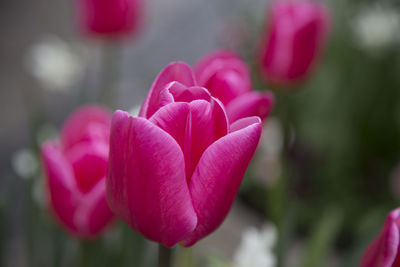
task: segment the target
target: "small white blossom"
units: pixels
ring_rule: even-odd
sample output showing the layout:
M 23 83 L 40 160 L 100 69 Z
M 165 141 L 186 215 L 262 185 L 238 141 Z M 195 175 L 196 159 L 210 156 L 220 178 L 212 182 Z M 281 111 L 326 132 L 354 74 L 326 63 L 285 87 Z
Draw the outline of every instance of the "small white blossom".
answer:
M 30 71 L 39 81 L 45 89 L 52 91 L 64 91 L 67 89 L 72 87 L 76 81 L 80 78 L 83 73 L 84 67 L 84 58 L 68 43 L 55 36 L 47 36 L 32 47 L 29 52 L 27 64 Z
M 268 224 L 263 227 L 261 231 L 253 227 L 245 230 L 243 234 L 241 243 L 234 256 L 234 267 L 274 267 L 276 264 L 276 257 L 273 251 L 276 242 L 277 236 L 277 231 L 274 225 Z
M 352 27 L 355 33 L 358 43 L 361 47 L 374 52 L 379 51 L 399 41 L 400 27 L 400 19 L 399 12 L 392 8 L 386 8 L 379 6 L 373 6 L 375 7 L 362 8 L 352 21 Z
M 11 163 L 14 170 L 21 178 L 26 179 L 32 177 L 35 173 L 38 167 L 37 159 L 35 157 L 31 150 L 25 148 L 18 151 L 12 156 L 12 160 Z

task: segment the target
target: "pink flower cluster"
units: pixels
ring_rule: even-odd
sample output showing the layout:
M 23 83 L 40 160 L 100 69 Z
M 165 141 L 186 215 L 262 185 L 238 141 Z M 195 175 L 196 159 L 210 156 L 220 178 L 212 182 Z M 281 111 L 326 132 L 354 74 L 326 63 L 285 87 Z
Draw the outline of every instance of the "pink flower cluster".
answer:
M 272 94 L 252 91 L 248 69 L 242 60 L 231 51 L 218 51 L 207 56 L 196 65 L 196 75 L 185 62 L 172 62 L 156 78 L 142 106 L 139 116 L 135 118 L 123 111 L 115 111 L 111 121 L 107 111 L 95 106 L 84 107 L 72 114 L 63 127 L 60 143 L 49 141 L 42 146 L 42 152 L 51 206 L 62 225 L 75 234 L 82 237 L 91 237 L 102 231 L 113 218 L 111 210 L 128 223 L 131 227 L 150 239 L 170 247 L 180 242 L 185 246 L 190 246 L 213 231 L 223 222 L 234 200 L 244 174 L 258 144 L 261 133 L 261 117 L 265 118 L 271 109 L 273 101 Z M 107 206 L 105 189 L 109 206 Z
M 184 62 L 171 62 L 155 79 L 137 117 L 132 116 L 126 112 L 118 110 L 111 116 L 106 109 L 96 106 L 86 106 L 73 113 L 64 125 L 59 141 L 48 141 L 42 145 L 42 157 L 50 206 L 57 220 L 69 231 L 82 238 L 91 238 L 102 232 L 117 214 L 134 229 L 149 239 L 170 247 L 180 243 L 184 246 L 190 246 L 219 227 L 229 212 L 249 163 L 255 151 L 261 135 L 262 123 L 272 109 L 274 99 L 272 93 L 253 91 L 249 68 L 236 53 L 226 50 L 218 50 L 202 58 L 195 64 L 194 70 Z M 271 6 L 266 36 L 259 54 L 262 73 L 270 82 L 282 85 L 291 85 L 306 76 L 320 51 L 328 29 L 328 14 L 322 4 L 301 0 L 297 1 L 275 1 Z M 102 36 L 123 36 L 137 30 L 142 8 L 142 0 L 79 0 L 77 7 L 80 24 L 87 33 Z

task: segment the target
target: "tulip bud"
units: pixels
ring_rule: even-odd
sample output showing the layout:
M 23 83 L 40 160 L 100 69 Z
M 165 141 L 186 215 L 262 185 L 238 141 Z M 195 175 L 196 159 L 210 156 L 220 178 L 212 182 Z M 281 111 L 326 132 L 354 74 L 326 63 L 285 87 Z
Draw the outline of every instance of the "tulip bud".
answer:
M 263 119 L 267 117 L 273 105 L 273 95 L 269 92 L 260 92 L 252 91 L 250 72 L 244 61 L 237 55 L 233 52 L 228 50 L 219 50 L 206 55 L 199 60 L 194 67 L 196 78 L 200 86 L 207 88 L 213 96 L 217 98 L 225 105 L 228 118 L 231 123 L 244 117 L 257 116 Z
M 90 35 L 104 37 L 120 37 L 128 35 L 138 30 L 142 12 L 142 0 L 76 0 L 79 24 L 83 31 Z
M 325 6 L 320 2 L 309 0 L 275 0 L 271 3 L 267 19 L 266 34 L 260 47 L 258 57 L 261 73 L 264 79 L 273 84 L 281 87 L 294 85 L 305 78 L 310 72 L 314 64 L 322 49 L 329 30 L 330 19 L 329 13 Z
M 400 207 L 390 212 L 387 218 L 379 235 L 375 239 L 368 247 L 363 256 L 361 262 L 360 267 L 395 267 L 400 266 L 400 258 L 399 254 L 400 242 Z
M 112 118 L 110 146 L 109 174 L 107 180 L 107 198 L 112 210 L 132 227 L 149 239 L 170 247 L 178 243 L 189 247 L 219 227 L 230 209 L 238 190 L 245 171 L 260 139 L 261 129 L 261 120 L 257 117 L 246 117 L 229 124 L 223 104 L 210 94 L 208 90 L 197 85 L 191 68 L 186 63 L 174 62 L 167 66 L 156 78 L 145 100 L 138 117 L 132 117 L 128 112 L 116 111 Z
M 79 109 L 72 114 L 65 123 L 61 132 L 61 137 L 59 141 L 46 141 L 42 146 L 41 150 L 49 205 L 59 223 L 74 235 L 83 238 L 91 238 L 101 233 L 112 220 L 114 216 L 107 204 L 105 190 L 105 179 L 107 171 L 109 143 L 110 115 L 107 109 L 96 106 L 87 106 Z

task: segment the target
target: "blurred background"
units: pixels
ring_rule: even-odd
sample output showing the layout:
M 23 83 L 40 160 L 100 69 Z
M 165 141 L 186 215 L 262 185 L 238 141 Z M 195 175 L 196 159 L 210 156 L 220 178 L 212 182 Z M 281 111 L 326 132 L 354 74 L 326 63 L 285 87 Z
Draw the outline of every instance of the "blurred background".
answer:
M 216 232 L 188 250 L 177 248 L 173 266 L 304 266 L 357 266 L 362 252 L 379 230 L 387 213 L 399 205 L 400 194 L 400 3 L 395 0 L 334 0 L 325 2 L 333 15 L 331 33 L 318 64 L 311 76 L 294 90 L 275 90 L 275 107 L 266 124 L 260 145 L 244 179 L 236 202 L 226 221 Z M 253 86 L 256 90 L 274 89 L 262 83 L 254 64 L 255 51 L 262 37 L 268 0 L 146 0 L 143 24 L 139 33 L 133 37 L 118 43 L 104 42 L 86 36 L 79 31 L 75 17 L 73 1 L 49 0 L 26 1 L 4 0 L 0 2 L 0 31 L 3 37 L 0 43 L 0 108 L 0 266 L 154 266 L 155 244 L 144 240 L 119 221 L 95 242 L 83 242 L 66 234 L 51 218 L 44 202 L 42 189 L 43 183 L 37 149 L 43 141 L 56 135 L 65 118 L 78 106 L 87 102 L 103 103 L 113 109 L 130 110 L 141 104 L 156 74 L 171 61 L 181 60 L 193 64 L 201 56 L 217 48 L 229 48 L 239 53 L 251 67 L 254 75 Z M 247 265 L 239 259 L 260 257 L 260 265 Z

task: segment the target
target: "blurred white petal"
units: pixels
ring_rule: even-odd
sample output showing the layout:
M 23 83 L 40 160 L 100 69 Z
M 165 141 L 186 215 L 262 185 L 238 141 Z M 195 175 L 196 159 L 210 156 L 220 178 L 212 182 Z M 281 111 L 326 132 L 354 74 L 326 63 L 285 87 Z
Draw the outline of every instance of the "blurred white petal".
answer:
M 391 45 L 395 44 L 399 41 L 400 27 L 400 16 L 398 11 L 393 8 L 384 7 L 376 5 L 378 6 L 362 8 L 352 21 L 352 26 L 359 46 L 368 50 L 375 52 L 385 49 Z
M 46 36 L 31 48 L 28 55 L 28 68 L 32 74 L 32 75 L 36 77 L 46 90 L 62 92 L 72 87 L 83 74 L 85 63 L 84 57 L 70 44 L 55 36 Z
M 14 170 L 20 177 L 25 179 L 30 178 L 34 175 L 38 167 L 37 159 L 31 150 L 24 148 L 14 153 L 11 163 Z
M 271 224 L 267 224 L 260 230 L 253 227 L 247 229 L 243 234 L 241 243 L 234 256 L 234 267 L 274 267 L 276 264 L 276 257 L 273 250 L 276 242 L 277 232 L 276 228 Z

